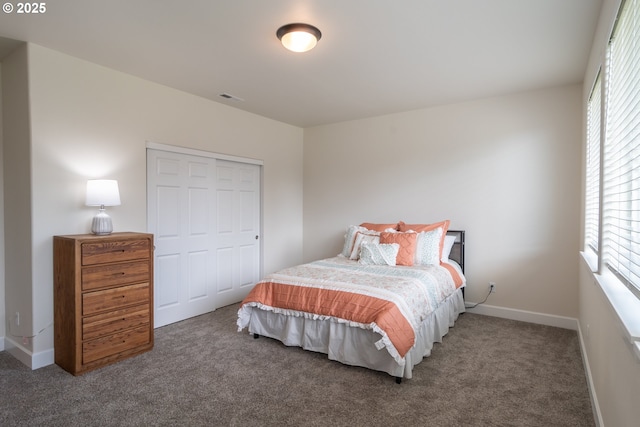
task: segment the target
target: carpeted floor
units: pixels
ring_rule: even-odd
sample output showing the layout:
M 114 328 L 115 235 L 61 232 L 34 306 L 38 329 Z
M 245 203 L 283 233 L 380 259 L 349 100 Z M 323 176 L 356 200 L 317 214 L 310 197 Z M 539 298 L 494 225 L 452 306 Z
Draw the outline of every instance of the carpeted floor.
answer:
M 595 426 L 576 332 L 567 330 L 466 313 L 462 315 L 441 344 L 436 344 L 432 354 L 414 369 L 414 378 L 399 385 L 389 375 L 330 361 L 324 355 L 286 347 L 277 341 L 264 338 L 255 340 L 245 332 L 236 332 L 236 304 L 202 316 L 155 330 L 155 348 L 150 352 L 76 378 L 54 365 L 31 371 L 5 352 L 0 353 L 0 426 L 147 426 L 160 425 L 200 426 L 584 426 Z

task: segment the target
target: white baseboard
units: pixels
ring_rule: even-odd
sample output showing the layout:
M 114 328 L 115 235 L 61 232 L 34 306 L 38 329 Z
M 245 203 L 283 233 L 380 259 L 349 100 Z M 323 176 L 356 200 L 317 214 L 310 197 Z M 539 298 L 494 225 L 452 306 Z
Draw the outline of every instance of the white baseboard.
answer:
M 527 311 L 481 304 L 473 308 L 465 308 L 470 313 L 472 313 L 521 321 L 573 330 L 578 330 L 578 320 L 574 318 Z
M 32 358 L 32 362 L 31 369 L 37 369 L 54 364 L 55 362 L 55 358 L 54 349 L 49 349 L 44 351 L 33 354 Z
M 595 390 L 595 386 L 593 382 L 593 378 L 591 372 L 586 349 L 585 342 L 580 326 L 578 321 L 578 333 L 580 345 L 581 352 L 583 360 L 583 364 L 585 371 L 590 396 L 591 400 L 594 417 L 594 421 L 596 422 L 596 427 L 600 427 L 604 426 L 604 424 L 597 397 Z
M 34 353 L 27 349 L 17 342 L 9 338 L 5 337 L 4 340 L 5 350 L 10 354 L 32 370 L 38 369 L 55 363 L 54 354 L 54 349 L 50 349 L 40 352 Z

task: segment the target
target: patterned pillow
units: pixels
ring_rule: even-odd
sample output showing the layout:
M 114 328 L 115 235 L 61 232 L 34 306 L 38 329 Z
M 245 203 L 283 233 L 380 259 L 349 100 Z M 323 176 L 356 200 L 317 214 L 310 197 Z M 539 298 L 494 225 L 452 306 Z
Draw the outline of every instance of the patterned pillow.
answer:
M 380 243 L 398 243 L 400 246 L 396 261 L 396 265 L 401 265 L 410 266 L 414 265 L 415 253 L 416 249 L 417 233 L 413 232 L 405 232 L 407 233 L 399 232 L 384 232 L 380 234 Z
M 387 265 L 396 266 L 396 260 L 400 245 L 396 243 L 388 244 L 362 243 L 361 248 L 359 263 L 369 265 Z
M 443 229 L 440 227 L 430 231 L 425 231 L 418 233 L 415 257 L 415 264 L 420 265 L 439 265 L 440 261 L 440 245 Z
M 380 233 L 373 231 L 368 230 L 364 231 L 357 231 L 352 251 L 349 258 L 353 260 L 358 260 L 360 256 L 360 251 L 362 243 L 380 243 Z
M 446 220 L 430 224 L 407 224 L 402 221 L 398 222 L 398 231 L 405 232 L 409 230 L 412 230 L 419 233 L 420 232 L 430 231 L 440 227 L 443 229 L 443 233 L 441 237 L 440 246 L 440 258 L 442 254 L 446 233 L 450 224 L 450 220 Z
M 356 237 L 356 233 L 359 231 L 365 231 L 368 229 L 358 226 L 352 225 L 347 228 L 346 233 L 344 237 L 345 239 L 342 252 L 339 254 L 345 257 L 350 257 L 351 253 L 353 249 Z

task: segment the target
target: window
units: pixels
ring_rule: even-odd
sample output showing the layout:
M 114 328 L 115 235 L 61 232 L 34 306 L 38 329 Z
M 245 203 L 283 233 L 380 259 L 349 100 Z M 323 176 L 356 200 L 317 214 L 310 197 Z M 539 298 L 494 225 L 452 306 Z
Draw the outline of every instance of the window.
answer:
M 598 253 L 600 268 L 610 270 L 640 298 L 640 0 L 624 0 L 609 43 L 605 65 L 604 82 L 598 75 L 587 109 L 587 138 L 585 220 L 585 246 Z M 604 102 L 600 101 L 603 94 Z
M 585 247 L 598 253 L 599 231 L 599 220 L 600 170 L 601 110 L 601 79 L 599 73 L 591 94 L 587 108 L 587 134 L 586 157 L 586 184 L 585 217 Z

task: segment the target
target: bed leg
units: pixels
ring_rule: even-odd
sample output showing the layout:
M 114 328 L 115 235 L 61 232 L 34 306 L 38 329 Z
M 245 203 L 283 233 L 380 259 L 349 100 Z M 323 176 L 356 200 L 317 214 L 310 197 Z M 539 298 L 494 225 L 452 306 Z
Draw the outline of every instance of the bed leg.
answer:
M 260 336 L 259 334 L 255 333 L 254 332 L 253 337 L 254 339 L 258 339 Z
M 401 384 L 402 380 L 402 377 L 395 377 L 395 380 L 396 384 Z

